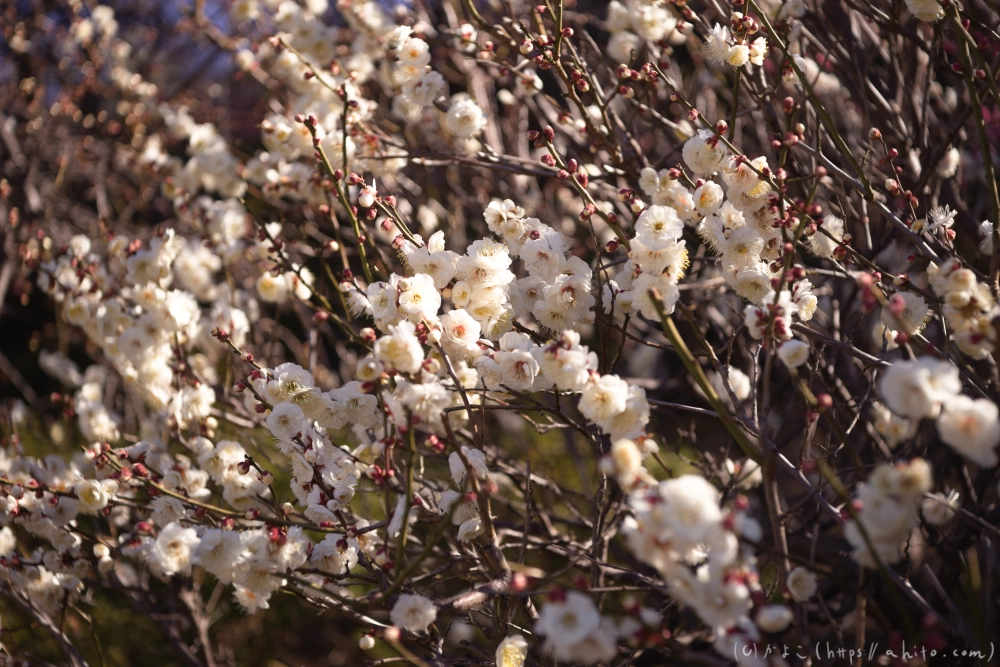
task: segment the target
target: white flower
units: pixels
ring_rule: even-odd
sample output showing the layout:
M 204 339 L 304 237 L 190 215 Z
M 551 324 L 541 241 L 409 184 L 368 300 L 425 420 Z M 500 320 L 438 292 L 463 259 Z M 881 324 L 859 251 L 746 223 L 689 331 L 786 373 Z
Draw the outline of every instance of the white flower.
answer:
M 247 613 L 254 614 L 259 610 L 265 610 L 269 608 L 269 604 L 270 592 L 266 593 L 260 593 L 251 589 L 238 585 L 234 585 L 234 597 Z
M 79 504 L 76 499 L 66 496 L 60 496 L 55 505 L 47 504 L 45 511 L 45 515 L 57 526 L 63 526 L 76 518 L 79 510 Z
M 484 218 L 490 231 L 504 236 L 520 236 L 523 231 L 523 222 L 519 222 L 524 218 L 525 213 L 524 209 L 518 206 L 511 199 L 507 199 L 502 201 L 492 200 L 484 212 Z
M 413 594 L 404 594 L 399 597 L 390 614 L 391 623 L 404 630 L 415 633 L 424 633 L 437 618 L 437 608 L 431 600 L 421 595 Z
M 757 261 L 735 271 L 733 278 L 730 282 L 738 295 L 756 305 L 763 304 L 768 295 L 774 292 L 771 287 L 771 273 L 766 263 Z M 789 294 L 783 290 L 782 296 Z
M 400 64 L 409 67 L 423 67 L 429 64 L 431 58 L 429 50 L 429 46 L 425 41 L 415 38 L 410 38 L 397 47 L 397 57 Z
M 162 495 L 153 499 L 150 504 L 153 509 L 150 520 L 158 526 L 164 526 L 170 523 L 178 521 L 186 515 L 186 511 L 182 502 L 178 499 L 171 496 Z
M 403 84 L 402 91 L 410 103 L 419 107 L 427 107 L 432 105 L 440 96 L 446 92 L 447 84 L 443 76 L 435 71 L 428 71 L 418 78 L 412 78 Z
M 370 186 L 367 185 L 362 188 L 358 196 L 358 204 L 363 208 L 371 208 L 374 204 L 377 193 L 377 185 L 374 181 Z
M 468 259 L 474 267 L 488 274 L 485 278 L 492 274 L 497 274 L 509 268 L 512 262 L 507 245 L 488 238 L 473 241 L 467 249 L 467 257 L 462 259 Z M 491 285 L 495 283 L 487 283 Z
M 803 364 L 808 360 L 810 353 L 810 346 L 806 343 L 795 339 L 786 341 L 779 346 L 778 351 L 778 356 L 788 368 L 795 368 Z
M 485 480 L 488 469 L 484 453 L 480 450 L 462 446 L 462 452 L 472 467 L 477 478 Z M 462 459 L 457 452 L 452 452 L 449 457 L 449 468 L 456 485 L 461 486 L 465 479 L 467 473 L 467 469 Z
M 585 417 L 599 425 L 607 424 L 611 418 L 625 410 L 628 396 L 628 384 L 616 375 L 605 375 L 591 380 L 583 390 L 578 405 L 578 409 Z
M 522 635 L 515 634 L 509 635 L 498 645 L 495 656 L 496 667 L 523 667 L 528 653 L 528 647 L 527 642 Z
M 630 60 L 633 53 L 637 52 L 641 47 L 642 42 L 639 36 L 627 30 L 613 33 L 610 37 L 607 44 L 606 50 L 608 57 L 618 62 L 626 62 Z
M 407 320 L 396 325 L 388 327 L 389 333 L 377 340 L 374 346 L 374 357 L 387 366 L 404 373 L 415 373 L 420 369 L 424 356 L 423 350 L 419 341 L 415 335 L 415 325 Z
M 886 405 L 896 414 L 914 419 L 937 416 L 942 402 L 949 400 L 961 392 L 961 382 L 957 368 L 949 362 L 926 357 L 912 361 L 898 362 L 882 373 L 879 390 Z
M 958 491 L 952 490 L 946 495 L 939 493 L 932 494 L 924 500 L 921 506 L 921 512 L 928 523 L 937 526 L 943 525 L 952 519 L 960 506 Z
M 595 604 L 588 595 L 575 591 L 571 591 L 566 594 L 564 601 L 551 601 L 542 608 L 535 626 L 535 633 L 546 637 L 545 645 L 546 651 L 551 653 L 558 659 L 566 659 L 565 656 L 575 653 L 574 648 L 586 640 L 588 636 L 598 633 L 601 623 L 601 616 Z
M 923 297 L 912 292 L 897 292 L 887 302 L 880 312 L 880 319 L 887 329 L 898 331 L 904 331 L 910 335 L 921 330 L 930 315 L 930 311 Z
M 632 491 L 639 482 L 652 483 L 653 479 L 642 465 L 642 453 L 634 441 L 630 439 L 620 439 L 613 442 L 609 456 L 602 460 L 602 468 L 609 474 L 614 474 L 619 484 L 625 491 Z
M 81 259 L 89 253 L 91 249 L 91 241 L 87 236 L 80 234 L 72 236 L 68 244 L 68 250 L 77 258 Z
M 942 157 L 938 164 L 936 165 L 935 170 L 938 176 L 943 179 L 947 179 L 953 177 L 956 173 L 961 161 L 961 153 L 956 147 L 950 147 Z
M 288 280 L 283 275 L 275 276 L 269 271 L 262 274 L 258 279 L 256 285 L 258 294 L 263 301 L 270 303 L 277 303 L 285 300 L 288 294 L 289 288 Z
M 914 458 L 907 464 L 883 464 L 876 467 L 865 484 L 859 486 L 856 496 L 859 508 L 856 520 L 849 521 L 844 528 L 844 536 L 853 547 L 852 556 L 862 566 L 875 569 L 880 561 L 887 564 L 897 563 L 903 557 L 899 547 L 909 536 L 918 519 L 917 511 L 923 495 L 931 488 L 932 480 L 929 464 L 924 459 Z
M 780 632 L 787 628 L 793 618 L 792 612 L 788 607 L 781 605 L 764 605 L 756 614 L 754 618 L 759 628 L 766 632 L 775 633 Z
M 934 208 L 930 211 L 928 219 L 929 223 L 927 228 L 927 232 L 934 233 L 940 230 L 950 229 L 953 225 L 958 212 L 950 209 L 948 206 Z
M 832 257 L 834 252 L 838 246 L 834 239 L 842 240 L 844 235 L 844 220 L 832 215 L 828 215 L 823 218 L 822 224 L 822 228 L 831 235 L 833 239 L 818 231 L 807 239 L 813 252 L 819 257 L 828 258 Z
M 354 567 L 358 560 L 356 540 L 346 540 L 342 534 L 330 533 L 319 543 L 315 545 L 309 559 L 312 566 L 325 572 L 336 575 L 340 575 Z
M 441 316 L 440 321 L 442 328 L 441 343 L 448 355 L 455 361 L 466 360 L 471 357 L 477 356 L 480 350 L 477 344 L 481 333 L 481 325 L 463 309 L 456 309 Z
M 446 115 L 446 123 L 450 131 L 458 137 L 464 139 L 474 136 L 483 130 L 486 125 L 486 118 L 481 108 L 472 100 L 468 98 L 453 98 L 451 105 Z
M 558 345 L 551 345 L 546 347 L 534 348 L 532 353 L 538 361 L 541 371 L 549 381 L 561 390 L 580 391 L 584 388 L 590 376 L 590 371 L 597 369 L 597 358 L 595 353 L 589 352 L 588 348 L 576 345 L 567 349 Z
M 734 67 L 741 67 L 749 61 L 750 57 L 750 50 L 748 46 L 744 44 L 737 44 L 730 46 L 726 55 L 726 62 L 727 62 Z
M 1000 422 L 997 405 L 987 399 L 973 399 L 960 395 L 947 398 L 942 404 L 943 408 L 937 423 L 938 431 L 943 441 L 965 457 L 983 467 L 991 468 L 997 465 L 998 459 L 996 448 L 1000 443 Z
M 13 532 L 9 527 L 5 526 L 0 531 L 0 556 L 7 556 L 13 552 L 16 549 L 17 543 L 16 537 Z
M 526 391 L 530 390 L 539 371 L 539 365 L 530 352 L 522 350 L 496 352 L 495 356 L 502 378 L 503 384 L 516 391 Z
M 941 4 L 938 0 L 905 0 L 908 9 L 918 20 L 929 22 L 934 22 L 941 19 L 945 16 L 945 12 Z
M 636 222 L 635 229 L 635 238 L 652 247 L 661 247 L 665 242 L 679 239 L 684 229 L 684 224 L 674 209 L 668 206 L 653 205 L 642 212 Z
M 980 232 L 983 236 L 983 237 L 979 245 L 979 251 L 982 255 L 991 256 L 993 252 L 993 230 L 994 226 L 992 222 L 985 220 L 980 223 Z
M 715 136 L 710 130 L 703 129 L 685 142 L 682 152 L 685 163 L 695 172 L 701 174 L 709 174 L 720 171 L 727 154 L 727 149 Z
M 289 402 L 283 402 L 274 405 L 266 420 L 266 425 L 274 437 L 283 442 L 291 443 L 297 434 L 301 434 L 305 427 L 304 414 L 302 409 L 297 404 Z
M 80 510 L 86 513 L 95 514 L 106 507 L 117 489 L 117 485 L 111 480 L 98 481 L 94 480 L 85 480 L 75 485 L 74 491 L 80 502 Z
M 742 401 L 747 399 L 751 393 L 752 385 L 749 376 L 740 369 L 729 365 L 728 370 L 728 376 L 732 390 L 738 400 Z
M 764 57 L 767 55 L 767 42 L 765 37 L 762 36 L 757 38 L 751 43 L 749 51 L 749 60 L 753 65 L 762 66 Z
M 753 488 L 761 484 L 763 480 L 760 464 L 748 459 L 741 463 L 727 458 L 724 463 L 721 472 L 721 480 L 725 485 L 735 481 L 736 488 L 747 489 Z
M 400 290 L 398 298 L 398 308 L 416 323 L 420 322 L 425 316 L 432 317 L 436 315 L 441 305 L 441 297 L 433 278 L 429 275 L 418 273 L 404 282 L 400 280 Z
M 232 571 L 243 548 L 239 532 L 229 532 L 218 529 L 207 529 L 203 535 L 196 551 L 194 560 L 203 568 L 224 583 L 230 582 L 232 577 Z
M 704 44 L 703 53 L 707 59 L 722 63 L 729 56 L 729 33 L 728 28 L 717 23 L 707 35 Z
M 616 0 L 611 0 L 608 7 L 607 23 L 611 32 L 618 32 L 628 29 L 632 23 L 632 15 L 626 6 Z
M 186 572 L 189 568 L 191 563 L 192 551 L 199 543 L 197 532 L 192 528 L 185 528 L 177 523 L 171 523 L 164 527 L 155 541 L 150 547 L 149 554 L 151 564 L 158 570 L 167 576 L 179 573 Z
M 810 599 L 815 593 L 817 589 L 817 577 L 813 572 L 802 566 L 793 569 L 789 572 L 786 584 L 790 594 L 795 601 L 800 602 L 804 602 Z
M 708 181 L 694 191 L 694 195 L 695 209 L 703 216 L 713 215 L 721 206 L 724 200 L 724 195 L 722 187 L 712 181 Z
M 887 446 L 893 450 L 901 442 L 908 440 L 914 436 L 919 422 L 895 415 L 882 404 L 874 401 L 871 408 L 871 422 L 876 431 L 886 439 Z

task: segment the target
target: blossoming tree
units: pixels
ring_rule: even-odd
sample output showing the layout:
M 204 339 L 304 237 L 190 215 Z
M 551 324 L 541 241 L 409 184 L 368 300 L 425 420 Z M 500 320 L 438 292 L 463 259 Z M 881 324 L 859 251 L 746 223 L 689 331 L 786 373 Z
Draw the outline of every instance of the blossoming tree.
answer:
M 68 0 L 47 15 L 12 6 L 3 10 L 2 176 L 4 318 L 23 317 L 35 333 L 8 332 L 0 360 L 6 391 L 0 455 L 0 589 L 10 614 L 35 628 L 33 638 L 0 634 L 3 665 L 39 662 L 38 641 L 55 642 L 55 659 L 75 665 L 106 660 L 89 611 L 98 594 L 156 620 L 184 665 L 237 664 L 216 624 L 221 608 L 262 616 L 283 594 L 340 624 L 339 664 L 522 665 L 804 664 L 820 644 L 858 656 L 910 648 L 973 661 L 997 641 L 998 528 L 1000 209 L 994 165 L 1000 140 L 998 8 L 983 1 L 668 0 L 420 3 L 390 7 L 373 0 L 264 0 L 179 4 L 167 35 L 214 54 L 188 81 L 142 5 Z

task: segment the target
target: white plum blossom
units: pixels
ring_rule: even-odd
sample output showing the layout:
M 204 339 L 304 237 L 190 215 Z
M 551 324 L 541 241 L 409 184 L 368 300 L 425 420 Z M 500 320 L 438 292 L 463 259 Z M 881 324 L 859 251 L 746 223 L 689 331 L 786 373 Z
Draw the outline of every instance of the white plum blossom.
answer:
M 154 542 L 150 545 L 148 554 L 151 563 L 157 571 L 170 575 L 181 572 L 186 572 L 190 566 L 193 553 L 199 542 L 197 532 L 192 528 L 186 528 L 177 523 L 168 523 L 161 531 Z
M 390 617 L 394 625 L 409 632 L 418 633 L 426 632 L 429 627 L 435 620 L 437 616 L 437 608 L 431 600 L 421 595 L 409 594 L 404 594 L 399 596 L 391 611 Z
M 473 137 L 483 130 L 487 122 L 484 113 L 477 103 L 468 98 L 453 99 L 446 116 L 447 125 L 449 130 L 458 137 L 463 139 Z
M 1000 418 L 996 404 L 987 399 L 973 399 L 960 395 L 948 397 L 942 404 L 942 409 L 937 421 L 937 428 L 942 440 L 960 454 L 981 466 L 989 468 L 995 467 L 1000 461 L 996 448 L 1000 443 Z
M 497 647 L 495 657 L 496 667 L 523 667 L 528 654 L 528 646 L 527 642 L 522 635 L 514 634 L 504 638 Z
M 800 566 L 792 569 L 788 574 L 786 586 L 790 594 L 795 601 L 800 602 L 808 601 L 815 593 L 817 589 L 817 575 L 805 567 Z

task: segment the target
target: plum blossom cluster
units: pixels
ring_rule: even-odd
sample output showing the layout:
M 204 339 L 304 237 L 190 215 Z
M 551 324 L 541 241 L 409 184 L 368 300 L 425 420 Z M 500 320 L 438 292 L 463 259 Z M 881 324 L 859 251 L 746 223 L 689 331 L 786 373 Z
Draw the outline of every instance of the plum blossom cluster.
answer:
M 891 417 L 881 416 L 884 421 L 899 419 L 899 428 L 905 433 L 910 430 L 910 424 L 927 418 L 935 419 L 940 439 L 965 458 L 987 468 L 995 467 L 1000 460 L 996 450 L 1000 443 L 1000 418 L 996 404 L 987 398 L 971 398 L 961 394 L 962 384 L 958 368 L 948 362 L 927 357 L 922 357 L 913 361 L 894 363 L 884 374 L 880 383 L 880 391 L 887 407 L 895 414 Z
M 792 622 L 792 612 L 784 606 L 768 604 L 760 586 L 752 545 L 760 541 L 763 533 L 760 525 L 746 513 L 745 497 L 728 510 L 720 507 L 718 490 L 703 478 L 695 475 L 685 475 L 632 492 L 629 502 L 635 514 L 623 523 L 623 533 L 636 557 L 656 568 L 669 587 L 672 596 L 695 611 L 704 622 L 715 630 L 715 646 L 722 655 L 732 655 L 733 644 L 761 641 L 761 632 L 781 632 Z
M 881 564 L 895 564 L 902 558 L 901 545 L 908 540 L 918 520 L 918 513 L 923 497 L 932 487 L 932 477 L 929 465 L 922 459 L 917 458 L 903 464 L 896 465 L 884 464 L 875 469 L 867 482 L 859 486 L 854 501 L 859 508 L 855 517 L 844 526 L 845 536 L 853 548 L 852 557 L 865 567 L 876 568 Z

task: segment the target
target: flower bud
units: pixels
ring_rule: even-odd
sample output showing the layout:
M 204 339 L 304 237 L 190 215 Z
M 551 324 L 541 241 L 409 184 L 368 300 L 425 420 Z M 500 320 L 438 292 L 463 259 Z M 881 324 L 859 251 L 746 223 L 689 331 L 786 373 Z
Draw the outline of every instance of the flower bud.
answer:
M 370 208 L 374 203 L 375 199 L 374 194 L 368 187 L 362 189 L 359 195 L 358 200 L 359 205 L 364 208 Z
M 114 560 L 109 557 L 105 557 L 98 560 L 98 571 L 102 574 L 107 574 L 114 566 Z

